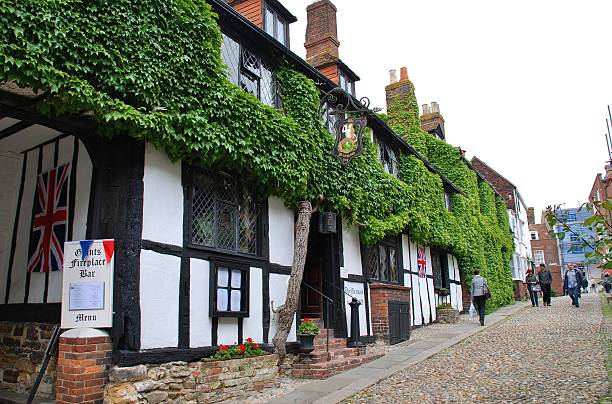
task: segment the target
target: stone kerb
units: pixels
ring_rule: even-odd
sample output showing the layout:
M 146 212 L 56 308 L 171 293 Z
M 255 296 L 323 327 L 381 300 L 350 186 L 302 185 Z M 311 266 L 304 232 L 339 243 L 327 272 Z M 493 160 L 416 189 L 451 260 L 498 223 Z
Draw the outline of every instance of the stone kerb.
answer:
M 181 402 L 204 402 L 211 403 L 247 397 L 254 391 L 260 391 L 265 388 L 273 387 L 279 384 L 278 379 L 277 354 L 221 361 L 173 362 L 162 364 L 152 364 L 129 367 L 115 367 L 111 369 L 109 376 L 110 383 L 106 386 L 104 402 L 108 404 L 129 403 L 147 403 L 154 404 L 169 400 L 181 400 Z

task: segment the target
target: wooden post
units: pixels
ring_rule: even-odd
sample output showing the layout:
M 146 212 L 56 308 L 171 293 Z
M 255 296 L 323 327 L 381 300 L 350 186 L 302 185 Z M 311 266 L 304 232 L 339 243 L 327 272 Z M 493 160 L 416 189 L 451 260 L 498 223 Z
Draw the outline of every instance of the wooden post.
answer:
M 287 289 L 286 301 L 279 311 L 277 331 L 273 339 L 273 344 L 278 355 L 278 360 L 279 366 L 283 363 L 286 355 L 285 345 L 297 308 L 298 300 L 305 264 L 307 252 L 310 223 L 312 212 L 312 206 L 310 202 L 304 201 L 298 203 L 296 224 L 295 229 L 295 236 L 294 255 L 292 267 Z

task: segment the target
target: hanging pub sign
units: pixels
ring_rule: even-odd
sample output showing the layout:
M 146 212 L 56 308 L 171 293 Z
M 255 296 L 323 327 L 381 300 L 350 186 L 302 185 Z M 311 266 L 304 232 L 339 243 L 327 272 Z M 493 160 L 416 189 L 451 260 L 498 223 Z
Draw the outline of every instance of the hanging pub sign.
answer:
M 362 137 L 363 131 L 367 124 L 367 115 L 370 102 L 366 96 L 357 101 L 345 91 L 337 87 L 324 95 L 321 101 L 321 106 L 324 114 L 328 120 L 327 124 L 329 129 L 333 129 L 336 140 L 333 152 L 340 160 L 343 165 L 348 164 L 352 159 L 360 154 L 362 150 Z
M 110 239 L 103 240 L 85 240 L 64 242 L 64 249 L 62 303 L 61 328 L 105 328 L 112 327 L 112 306 L 114 262 L 114 240 Z

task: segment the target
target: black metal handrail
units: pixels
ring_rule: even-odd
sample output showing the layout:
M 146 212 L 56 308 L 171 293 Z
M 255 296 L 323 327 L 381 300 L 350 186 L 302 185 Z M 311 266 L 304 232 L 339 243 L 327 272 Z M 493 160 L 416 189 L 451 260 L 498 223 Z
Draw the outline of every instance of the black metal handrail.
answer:
M 327 280 L 324 280 L 325 282 L 333 287 L 344 294 L 348 296 L 352 299 L 354 299 L 359 300 L 355 298 L 355 297 L 348 293 L 344 290 L 339 287 L 331 282 Z
M 50 339 L 44 355 L 44 359 L 35 381 L 31 389 L 26 403 L 31 404 L 35 397 L 36 393 L 44 375 L 50 360 L 54 355 L 56 350 L 59 338 L 60 332 L 60 326 L 59 324 L 54 327 L 54 330 L 51 339 Z

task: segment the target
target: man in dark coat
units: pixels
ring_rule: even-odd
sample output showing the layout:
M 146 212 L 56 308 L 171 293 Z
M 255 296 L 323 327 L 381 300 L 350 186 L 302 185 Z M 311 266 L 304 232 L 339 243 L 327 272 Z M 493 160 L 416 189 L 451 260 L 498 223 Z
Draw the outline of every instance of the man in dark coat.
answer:
M 568 269 L 565 274 L 564 281 L 564 287 L 567 291 L 572 300 L 572 304 L 577 307 L 579 307 L 580 288 L 581 288 L 583 277 L 581 270 L 576 269 L 574 264 L 569 264 Z
M 551 304 L 551 292 L 552 276 L 551 272 L 547 269 L 545 264 L 541 262 L 540 266 L 540 270 L 538 274 L 538 279 L 542 289 L 544 305 L 549 307 Z

